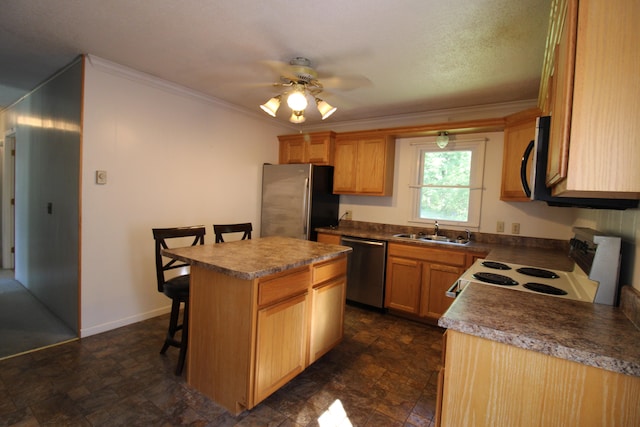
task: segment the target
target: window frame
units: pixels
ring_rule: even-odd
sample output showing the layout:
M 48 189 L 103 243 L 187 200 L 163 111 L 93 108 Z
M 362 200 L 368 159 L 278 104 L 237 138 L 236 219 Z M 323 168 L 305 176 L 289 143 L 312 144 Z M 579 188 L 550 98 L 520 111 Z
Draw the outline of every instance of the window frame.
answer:
M 408 222 L 426 224 L 432 224 L 437 220 L 440 225 L 445 225 L 454 227 L 479 229 L 482 204 L 482 198 L 484 187 L 484 176 L 486 144 L 487 138 L 480 138 L 465 140 L 456 140 L 450 139 L 449 144 L 444 148 L 439 148 L 435 143 L 435 137 L 412 143 L 414 147 L 412 179 L 411 190 L 411 217 Z M 420 218 L 420 209 L 421 190 L 424 186 L 421 181 L 424 152 L 439 152 L 442 151 L 472 151 L 471 161 L 470 182 L 468 188 L 470 189 L 468 218 L 467 222 L 432 218 Z M 433 188 L 442 188 L 437 186 Z

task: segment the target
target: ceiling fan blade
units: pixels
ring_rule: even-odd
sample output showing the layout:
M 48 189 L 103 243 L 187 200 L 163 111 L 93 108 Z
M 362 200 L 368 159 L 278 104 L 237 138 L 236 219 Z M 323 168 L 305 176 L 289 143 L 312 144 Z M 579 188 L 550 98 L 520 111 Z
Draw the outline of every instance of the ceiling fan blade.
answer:
M 271 60 L 264 60 L 260 62 L 265 65 L 271 69 L 279 80 L 281 76 L 289 80 L 297 80 L 297 77 L 293 71 L 292 67 L 289 63 L 281 61 Z
M 373 83 L 367 77 L 360 75 L 348 75 L 344 76 L 338 76 L 323 78 L 318 79 L 324 88 L 331 89 L 341 90 L 346 91 L 361 88 L 368 87 L 372 87 Z

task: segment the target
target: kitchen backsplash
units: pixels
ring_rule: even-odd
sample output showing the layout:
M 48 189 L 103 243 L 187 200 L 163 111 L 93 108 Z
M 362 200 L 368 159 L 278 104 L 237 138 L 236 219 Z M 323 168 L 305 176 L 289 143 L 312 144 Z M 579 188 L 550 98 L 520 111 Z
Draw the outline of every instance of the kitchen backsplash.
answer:
M 539 238 L 499 234 L 471 232 L 471 240 L 479 243 L 502 244 L 506 246 L 514 246 L 560 250 L 568 253 L 569 247 L 568 241 L 553 239 Z M 435 228 L 431 227 L 419 227 L 377 223 L 348 220 L 342 220 L 339 226 L 365 231 L 370 231 L 381 234 L 407 233 L 416 234 L 421 232 L 427 234 L 433 234 Z M 448 230 L 441 227 L 438 234 L 454 239 L 459 236 L 466 236 L 465 232 L 458 230 Z

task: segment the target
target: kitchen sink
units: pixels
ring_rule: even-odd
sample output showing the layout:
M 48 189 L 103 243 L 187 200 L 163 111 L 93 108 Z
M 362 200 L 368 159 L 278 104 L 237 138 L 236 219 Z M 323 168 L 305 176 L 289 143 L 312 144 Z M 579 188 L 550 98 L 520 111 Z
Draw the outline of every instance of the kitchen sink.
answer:
M 393 237 L 402 238 L 420 241 L 425 241 L 442 243 L 460 245 L 465 245 L 469 243 L 469 240 L 461 239 L 451 239 L 445 236 L 435 235 L 428 235 L 420 233 L 415 234 L 402 233 L 398 234 L 394 234 Z

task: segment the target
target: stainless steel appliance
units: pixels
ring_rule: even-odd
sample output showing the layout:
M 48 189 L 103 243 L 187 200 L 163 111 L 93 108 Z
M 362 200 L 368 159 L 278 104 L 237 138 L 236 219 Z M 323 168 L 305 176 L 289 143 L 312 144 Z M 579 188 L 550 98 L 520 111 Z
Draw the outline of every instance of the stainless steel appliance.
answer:
M 357 237 L 343 236 L 341 239 L 341 245 L 352 247 L 353 251 L 348 254 L 347 281 L 346 300 L 382 309 L 384 305 L 385 272 L 386 254 L 386 241 L 359 238 Z
M 265 164 L 263 168 L 262 189 L 261 224 L 260 233 L 261 237 L 272 236 L 283 236 L 309 240 L 317 240 L 316 228 L 337 225 L 338 221 L 339 196 L 332 194 L 333 186 L 333 167 L 308 164 L 285 164 L 279 165 Z
M 520 173 L 523 189 L 526 195 L 533 200 L 537 200 L 546 201 L 548 205 L 560 207 L 575 207 L 623 210 L 629 208 L 637 208 L 639 204 L 639 200 L 615 199 L 589 198 L 558 197 L 552 195 L 550 190 L 546 185 L 546 177 L 551 117 L 549 116 L 538 117 L 536 127 L 535 140 L 531 141 L 525 150 L 522 159 Z M 529 158 L 533 153 L 533 158 L 531 170 L 531 180 L 526 175 L 526 166 Z
M 576 262 L 573 271 L 567 272 L 515 264 L 481 260 L 476 261 L 456 282 L 447 292 L 447 295 L 454 298 L 471 282 L 503 287 L 515 290 L 543 294 L 566 299 L 611 305 L 617 305 L 619 294 L 618 280 L 620 264 L 621 238 L 607 235 L 587 228 L 574 228 L 574 237 L 570 241 L 569 256 Z

